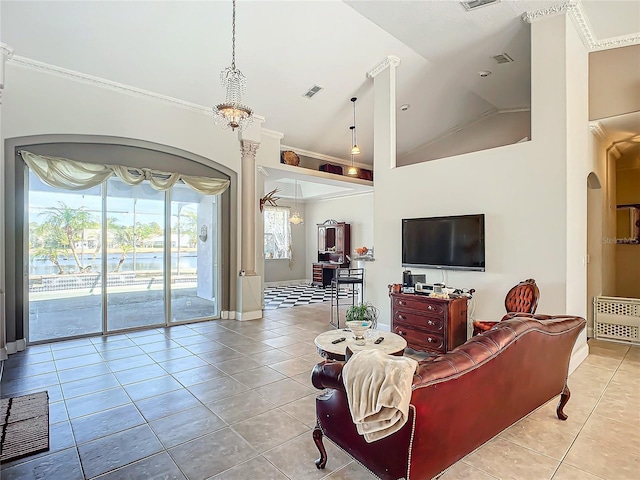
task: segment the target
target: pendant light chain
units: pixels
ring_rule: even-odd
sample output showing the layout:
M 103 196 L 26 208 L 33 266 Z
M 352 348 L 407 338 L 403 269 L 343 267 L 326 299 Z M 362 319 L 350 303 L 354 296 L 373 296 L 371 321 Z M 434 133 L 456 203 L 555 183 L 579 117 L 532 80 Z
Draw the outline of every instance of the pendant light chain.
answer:
M 232 70 L 236 70 L 235 61 L 235 43 L 236 21 L 236 0 L 233 0 L 232 23 L 232 62 L 231 66 Z

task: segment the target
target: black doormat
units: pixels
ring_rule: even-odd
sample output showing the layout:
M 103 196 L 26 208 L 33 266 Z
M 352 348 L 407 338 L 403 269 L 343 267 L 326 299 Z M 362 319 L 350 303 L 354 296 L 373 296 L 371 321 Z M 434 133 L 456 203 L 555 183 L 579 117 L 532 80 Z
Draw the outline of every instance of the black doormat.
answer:
M 49 393 L 45 391 L 16 397 L 5 398 L 0 400 L 0 413 L 2 424 L 0 447 L 0 464 L 19 458 L 45 451 L 49 449 Z

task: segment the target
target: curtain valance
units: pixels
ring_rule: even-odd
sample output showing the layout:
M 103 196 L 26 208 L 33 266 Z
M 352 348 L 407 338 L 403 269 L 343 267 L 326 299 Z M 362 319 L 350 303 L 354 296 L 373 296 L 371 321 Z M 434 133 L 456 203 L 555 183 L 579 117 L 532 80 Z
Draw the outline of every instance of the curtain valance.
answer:
M 99 185 L 113 175 L 117 176 L 125 183 L 129 185 L 137 185 L 147 179 L 153 188 L 159 191 L 168 190 L 180 180 L 198 193 L 206 195 L 215 195 L 223 193 L 230 185 L 229 180 L 179 174 L 159 171 L 146 168 L 140 168 L 115 165 L 104 165 L 88 163 L 63 158 L 37 155 L 23 150 L 19 152 L 25 162 L 34 174 L 47 184 L 54 187 L 69 190 L 83 190 Z

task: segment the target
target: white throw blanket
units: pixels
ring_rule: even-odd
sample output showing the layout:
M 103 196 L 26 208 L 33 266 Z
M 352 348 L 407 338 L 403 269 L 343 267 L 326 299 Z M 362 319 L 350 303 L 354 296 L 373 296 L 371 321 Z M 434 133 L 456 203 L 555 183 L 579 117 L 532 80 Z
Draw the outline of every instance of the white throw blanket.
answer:
M 356 352 L 344 366 L 342 374 L 352 418 L 359 434 L 364 436 L 365 440 L 370 443 L 390 435 L 400 429 L 407 422 L 413 376 L 419 362 L 407 357 L 392 356 L 375 349 Z

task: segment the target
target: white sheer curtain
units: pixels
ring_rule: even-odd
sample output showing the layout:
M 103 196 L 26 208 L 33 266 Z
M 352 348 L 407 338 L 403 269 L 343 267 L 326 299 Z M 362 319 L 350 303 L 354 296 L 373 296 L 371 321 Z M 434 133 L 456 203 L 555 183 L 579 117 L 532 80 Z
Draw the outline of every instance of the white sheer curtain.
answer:
M 230 185 L 230 180 L 187 175 L 165 172 L 144 168 L 129 167 L 114 165 L 103 165 L 88 163 L 62 158 L 37 155 L 23 150 L 19 152 L 25 162 L 34 174 L 47 184 L 54 187 L 69 190 L 82 190 L 99 185 L 113 175 L 117 175 L 123 182 L 129 185 L 137 185 L 147 179 L 153 188 L 159 191 L 167 190 L 180 181 L 199 193 L 206 195 L 215 195 L 223 193 Z

